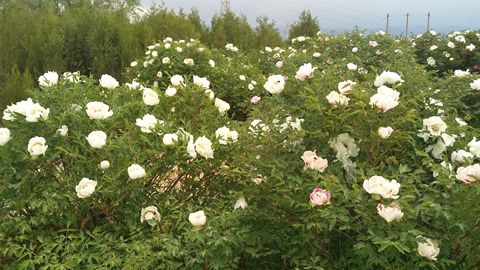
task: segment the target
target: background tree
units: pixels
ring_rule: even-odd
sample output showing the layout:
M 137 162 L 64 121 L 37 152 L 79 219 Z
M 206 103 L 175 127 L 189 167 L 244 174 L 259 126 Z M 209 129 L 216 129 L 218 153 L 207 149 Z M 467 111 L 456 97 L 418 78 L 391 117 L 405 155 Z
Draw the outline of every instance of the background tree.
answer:
M 277 29 L 273 20 L 270 22 L 267 16 L 262 16 L 257 18 L 257 25 L 255 29 L 256 41 L 256 48 L 262 48 L 266 46 L 270 46 L 272 47 L 285 45 L 279 33 L 278 29 Z
M 316 33 L 321 30 L 320 29 L 319 24 L 317 18 L 312 16 L 311 12 L 307 10 L 304 10 L 300 15 L 297 21 L 293 23 L 290 27 L 289 32 L 289 37 L 288 35 L 289 40 L 296 37 L 301 36 L 308 36 L 312 37 L 316 35 Z

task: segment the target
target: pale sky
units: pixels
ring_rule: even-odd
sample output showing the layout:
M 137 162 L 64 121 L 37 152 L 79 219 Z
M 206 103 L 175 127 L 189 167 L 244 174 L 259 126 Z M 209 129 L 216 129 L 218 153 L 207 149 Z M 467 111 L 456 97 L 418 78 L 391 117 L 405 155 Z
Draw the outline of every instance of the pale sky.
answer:
M 326 32 L 333 31 L 340 32 L 352 29 L 355 25 L 371 31 L 385 30 L 386 13 L 390 13 L 390 32 L 397 33 L 405 31 L 406 13 L 410 13 L 409 25 L 409 32 L 419 33 L 425 31 L 427 24 L 427 13 L 431 12 L 431 28 L 439 32 L 448 32 L 453 30 L 474 29 L 480 29 L 480 0 L 352 0 L 231 0 L 231 8 L 234 12 L 246 15 L 252 25 L 255 25 L 255 18 L 264 14 L 275 21 L 278 28 L 284 35 L 289 24 L 295 21 L 301 11 L 307 9 L 311 10 L 312 14 L 317 17 L 322 31 Z M 220 0 L 141 0 L 142 4 L 147 6 L 164 3 L 166 7 L 177 10 L 181 8 L 188 11 L 192 8 L 198 9 L 204 21 L 209 25 L 211 17 L 220 10 Z

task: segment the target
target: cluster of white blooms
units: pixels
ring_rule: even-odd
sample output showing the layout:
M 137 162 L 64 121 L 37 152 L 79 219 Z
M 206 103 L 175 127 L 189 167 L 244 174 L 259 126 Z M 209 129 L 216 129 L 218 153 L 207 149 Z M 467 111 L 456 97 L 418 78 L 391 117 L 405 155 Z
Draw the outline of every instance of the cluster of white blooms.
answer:
M 225 47 L 225 49 L 233 52 L 238 52 L 239 49 L 232 44 L 230 43 L 228 43 Z
M 226 145 L 232 142 L 236 142 L 238 140 L 238 136 L 239 136 L 238 132 L 234 130 L 230 130 L 228 127 L 224 126 L 219 128 L 218 128 L 215 133 L 216 138 L 218 139 L 220 144 L 225 145 Z
M 34 103 L 31 98 L 10 105 L 4 110 L 3 115 L 3 120 L 11 121 L 15 120 L 15 114 L 20 114 L 24 116 L 27 122 L 37 122 L 41 119 L 43 120 L 47 120 L 50 112 L 50 109 L 42 107 L 39 103 Z

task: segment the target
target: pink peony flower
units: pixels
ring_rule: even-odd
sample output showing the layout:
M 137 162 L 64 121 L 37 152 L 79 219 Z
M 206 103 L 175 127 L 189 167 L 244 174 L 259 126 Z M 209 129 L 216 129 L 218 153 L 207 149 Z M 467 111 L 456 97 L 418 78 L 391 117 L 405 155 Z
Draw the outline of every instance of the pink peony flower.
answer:
M 331 198 L 330 192 L 327 191 L 320 188 L 315 188 L 311 194 L 310 195 L 310 204 L 313 206 L 319 206 L 330 203 L 330 196 Z
M 314 151 L 305 151 L 301 158 L 304 162 L 305 166 L 305 168 L 315 170 L 322 172 L 327 168 L 328 164 L 328 160 L 318 157 Z
M 459 167 L 457 170 L 457 179 L 464 182 L 464 183 L 469 184 L 476 181 L 480 178 L 480 164 L 475 164 L 470 166 L 464 167 Z

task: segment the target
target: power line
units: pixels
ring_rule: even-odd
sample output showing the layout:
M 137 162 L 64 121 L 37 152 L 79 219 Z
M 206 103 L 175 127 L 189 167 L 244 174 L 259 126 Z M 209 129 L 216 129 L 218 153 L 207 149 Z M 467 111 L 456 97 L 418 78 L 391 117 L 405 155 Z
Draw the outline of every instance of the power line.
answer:
M 348 18 L 351 19 L 353 19 L 357 21 L 361 21 L 383 27 L 384 25 L 377 22 L 375 22 L 352 16 L 339 13 L 331 11 L 321 10 L 320 11 L 321 12 L 328 13 L 330 14 Z M 303 4 L 295 3 L 287 1 L 284 0 L 285 3 L 302 7 L 302 6 L 311 10 L 315 10 L 318 11 L 320 10 L 318 8 L 310 6 Z M 376 16 L 383 19 L 385 17 Z
M 319 0 L 316 0 L 316 2 L 320 2 L 326 5 L 328 5 L 342 9 L 351 11 L 359 13 L 363 13 L 363 14 L 379 18 L 383 18 L 384 17 L 374 14 L 359 10 L 345 7 L 338 5 L 323 1 Z

